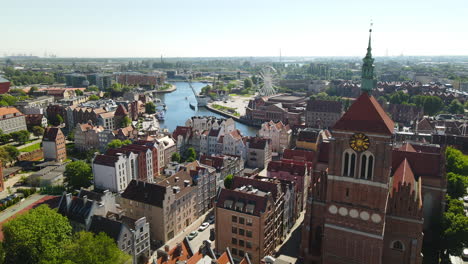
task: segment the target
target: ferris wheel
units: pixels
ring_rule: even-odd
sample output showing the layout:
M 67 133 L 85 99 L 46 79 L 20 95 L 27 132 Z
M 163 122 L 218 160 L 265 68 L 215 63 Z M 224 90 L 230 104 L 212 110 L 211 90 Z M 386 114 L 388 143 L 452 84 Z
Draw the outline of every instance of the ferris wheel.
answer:
M 259 73 L 260 82 L 257 89 L 260 95 L 263 96 L 269 96 L 273 95 L 277 93 L 276 89 L 274 87 L 276 83 L 277 79 L 277 72 L 273 67 L 269 66 L 263 68 L 262 69 Z

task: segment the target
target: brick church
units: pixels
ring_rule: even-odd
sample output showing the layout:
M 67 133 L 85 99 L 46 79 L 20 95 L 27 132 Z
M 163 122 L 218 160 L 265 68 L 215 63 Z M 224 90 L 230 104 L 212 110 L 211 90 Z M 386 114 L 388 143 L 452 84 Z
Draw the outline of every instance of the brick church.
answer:
M 363 60 L 362 74 L 361 95 L 331 130 L 332 138 L 319 146 L 307 204 L 302 237 L 301 253 L 305 263 L 345 264 L 354 263 L 367 263 L 371 264 L 386 263 L 417 264 L 422 262 L 421 252 L 423 240 L 431 237 L 430 228 L 433 221 L 441 214 L 446 190 L 445 160 L 444 149 L 436 145 L 429 144 L 396 142 L 394 138 L 394 123 L 370 93 L 375 86 L 373 59 L 371 52 L 371 37 L 369 43 L 366 56 Z

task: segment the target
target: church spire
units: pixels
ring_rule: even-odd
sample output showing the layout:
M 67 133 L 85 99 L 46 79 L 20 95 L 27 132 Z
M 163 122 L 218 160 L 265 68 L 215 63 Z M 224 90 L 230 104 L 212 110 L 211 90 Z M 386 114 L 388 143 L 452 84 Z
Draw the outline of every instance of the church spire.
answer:
M 363 92 L 367 92 L 367 93 L 374 89 L 376 85 L 376 81 L 374 78 L 374 58 L 372 58 L 371 38 L 372 28 L 370 28 L 369 31 L 369 39 L 367 51 L 366 55 L 363 59 L 362 74 L 361 89 Z M 372 27 L 372 22 L 371 25 Z

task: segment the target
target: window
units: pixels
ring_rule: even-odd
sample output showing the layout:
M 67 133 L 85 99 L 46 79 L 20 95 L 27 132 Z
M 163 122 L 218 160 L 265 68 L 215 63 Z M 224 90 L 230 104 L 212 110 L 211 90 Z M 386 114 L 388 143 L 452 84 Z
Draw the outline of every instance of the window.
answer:
M 248 226 L 252 226 L 252 219 L 251 218 L 247 218 L 246 221 L 246 225 Z
M 239 222 L 240 224 L 244 224 L 245 223 L 245 219 L 241 217 L 239 217 Z
M 233 234 L 237 234 L 237 228 L 236 227 L 232 227 L 232 232 Z
M 247 229 L 246 234 L 246 236 L 250 238 L 252 237 L 252 231 L 248 231 Z
M 236 224 L 237 220 L 237 216 L 232 216 L 232 222 L 235 222 Z
M 245 243 L 244 244 L 244 240 L 239 240 L 239 246 L 240 246 L 244 247 Z
M 346 188 L 346 197 L 349 197 L 349 188 Z
M 373 175 L 374 156 L 369 152 L 367 151 L 361 154 L 360 178 L 362 179 L 371 180 Z
M 245 234 L 245 230 L 243 229 L 239 229 L 239 235 L 240 235 L 244 236 Z
M 237 249 L 236 248 L 232 248 L 231 251 L 231 252 L 233 255 L 237 255 Z
M 244 256 L 245 254 L 243 250 L 239 250 L 239 254 L 237 255 L 241 256 Z
M 342 170 L 342 175 L 345 176 L 354 177 L 355 166 L 356 160 L 356 154 L 353 150 L 349 149 L 348 149 L 344 151 L 342 159 L 343 159 Z
M 231 243 L 235 245 L 237 245 L 237 239 L 236 238 L 232 238 L 232 239 Z
M 402 242 L 397 240 L 397 241 L 392 242 L 392 246 L 391 244 L 392 249 L 403 251 L 404 251 L 404 246 Z
M 247 241 L 246 243 L 246 247 L 249 249 L 253 248 L 252 247 L 252 243 Z

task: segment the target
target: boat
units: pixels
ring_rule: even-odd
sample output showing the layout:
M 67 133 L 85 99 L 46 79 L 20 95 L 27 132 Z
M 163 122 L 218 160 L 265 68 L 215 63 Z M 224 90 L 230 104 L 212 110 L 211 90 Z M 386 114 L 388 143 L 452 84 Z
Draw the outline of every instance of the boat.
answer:
M 166 112 L 167 108 L 166 104 L 165 103 L 163 106 L 163 110 L 165 110 Z
M 188 97 L 185 97 L 185 100 L 188 100 Z
M 190 108 L 194 110 L 196 110 L 196 106 L 192 103 L 189 103 Z
M 164 112 L 160 111 L 156 113 L 156 116 L 159 121 L 165 120 L 164 119 Z

